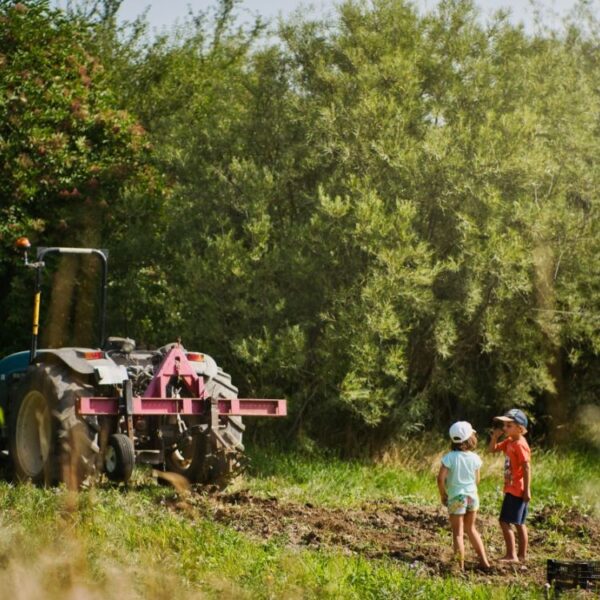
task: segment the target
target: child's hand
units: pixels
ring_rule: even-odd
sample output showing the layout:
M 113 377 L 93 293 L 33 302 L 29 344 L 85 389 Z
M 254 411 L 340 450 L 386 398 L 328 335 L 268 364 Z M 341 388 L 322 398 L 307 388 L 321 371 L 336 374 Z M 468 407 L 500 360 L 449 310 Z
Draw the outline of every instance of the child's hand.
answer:
M 493 427 L 491 434 L 491 439 L 496 440 L 503 434 L 503 430 L 500 426 L 494 425 L 494 429 Z

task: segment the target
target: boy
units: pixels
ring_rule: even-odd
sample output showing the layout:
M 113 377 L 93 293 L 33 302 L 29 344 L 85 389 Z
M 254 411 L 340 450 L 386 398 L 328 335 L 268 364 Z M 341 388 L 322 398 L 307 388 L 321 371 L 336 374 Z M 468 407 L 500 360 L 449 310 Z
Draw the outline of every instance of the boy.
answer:
M 530 448 L 524 436 L 527 432 L 528 420 L 525 414 L 519 409 L 512 409 L 502 416 L 493 418 L 497 425 L 493 431 L 489 446 L 491 452 L 504 452 L 506 458 L 504 472 L 505 479 L 504 490 L 505 494 L 499 519 L 506 547 L 506 554 L 499 561 L 514 563 L 526 560 L 528 541 L 527 528 L 525 524 L 531 493 L 530 485 L 531 483 Z M 515 536 L 512 529 L 514 523 L 518 539 L 518 554 L 515 547 Z M 507 437 L 499 443 L 498 438 L 503 434 Z

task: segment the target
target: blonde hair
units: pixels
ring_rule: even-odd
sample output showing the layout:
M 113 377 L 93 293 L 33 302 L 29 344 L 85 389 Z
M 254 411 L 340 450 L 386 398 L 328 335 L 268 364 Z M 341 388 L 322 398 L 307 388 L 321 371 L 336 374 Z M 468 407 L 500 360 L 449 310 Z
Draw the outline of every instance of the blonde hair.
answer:
M 478 441 L 475 433 L 473 433 L 468 439 L 462 442 L 452 442 L 451 449 L 457 451 L 469 451 L 474 450 L 477 446 Z

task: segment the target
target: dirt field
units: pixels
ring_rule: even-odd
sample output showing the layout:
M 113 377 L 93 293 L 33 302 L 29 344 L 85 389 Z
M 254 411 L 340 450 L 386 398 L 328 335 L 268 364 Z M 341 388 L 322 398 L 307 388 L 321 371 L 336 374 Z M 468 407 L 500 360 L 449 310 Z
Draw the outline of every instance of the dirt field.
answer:
M 262 499 L 243 491 L 235 493 L 192 493 L 186 500 L 171 503 L 171 509 L 186 512 L 192 519 L 199 513 L 255 538 L 267 540 L 275 537 L 291 547 L 334 549 L 346 553 L 372 558 L 386 557 L 409 566 L 424 575 L 444 575 L 451 571 L 451 542 L 446 513 L 442 508 L 412 506 L 391 502 L 368 503 L 357 509 L 350 510 L 316 507 L 312 505 L 281 502 L 276 498 Z M 479 525 L 494 566 L 490 574 L 477 571 L 472 550 L 467 548 L 467 574 L 481 582 L 504 584 L 517 581 L 521 584 L 544 586 L 546 575 L 546 558 L 587 559 L 600 556 L 600 521 L 572 510 L 567 513 L 545 509 L 530 516 L 530 559 L 526 565 L 506 565 L 492 560 L 502 554 L 504 548 L 501 534 L 495 517 L 480 516 Z

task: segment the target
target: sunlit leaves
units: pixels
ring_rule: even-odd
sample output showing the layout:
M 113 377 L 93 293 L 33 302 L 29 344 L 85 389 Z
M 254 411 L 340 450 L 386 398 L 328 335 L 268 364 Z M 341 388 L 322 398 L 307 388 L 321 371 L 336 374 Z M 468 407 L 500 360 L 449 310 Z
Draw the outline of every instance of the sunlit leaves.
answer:
M 5 293 L 2 299 L 4 317 L 23 301 L 17 296 L 20 292 L 11 270 L 16 259 L 12 249 L 14 239 L 20 235 L 28 235 L 34 245 L 95 246 L 105 247 L 107 232 L 114 238 L 124 223 L 120 206 L 128 190 L 142 190 L 148 200 L 156 193 L 147 164 L 148 141 L 143 130 L 132 115 L 120 108 L 108 84 L 104 67 L 91 52 L 91 31 L 89 23 L 52 8 L 47 0 L 33 0 L 21 3 L 4 0 L 0 3 L 0 245 L 0 275 Z M 17 350 L 28 333 L 22 325 L 17 333 L 3 330 L 0 340 Z M 22 269 L 17 276 L 28 277 Z
M 18 197 L 5 211 L 4 229 L 26 222 L 32 230 L 44 231 L 46 215 L 29 213 L 29 198 L 53 198 L 53 208 L 106 196 L 107 185 L 116 190 L 135 171 L 137 152 L 152 150 L 153 162 L 171 186 L 154 213 L 130 188 L 116 205 L 121 224 L 110 241 L 128 261 L 116 285 L 127 327 L 149 343 L 163 343 L 172 330 L 217 357 L 243 389 L 287 395 L 295 419 L 333 442 L 360 428 L 382 438 L 468 414 L 482 421 L 511 403 L 540 404 L 565 392 L 561 377 L 577 367 L 576 388 L 583 398 L 595 384 L 585 368 L 595 361 L 600 343 L 596 315 L 600 309 L 597 224 L 600 86 L 596 45 L 574 26 L 567 35 L 542 30 L 531 36 L 499 14 L 484 25 L 469 0 L 446 1 L 424 15 L 402 0 L 345 1 L 330 20 L 296 17 L 281 25 L 277 44 L 263 43 L 261 23 L 240 24 L 230 2 L 216 3 L 213 20 L 204 12 L 171 34 L 145 39 L 140 21 L 129 38 L 110 28 L 110 19 L 85 40 L 104 58 L 104 68 L 77 44 L 58 57 L 58 81 L 49 76 L 37 92 L 36 76 L 7 79 L 0 103 L 8 128 L 28 123 L 28 138 L 17 148 L 7 136 L 0 136 L 0 150 L 10 153 L 10 175 Z M 116 109 L 104 81 L 141 124 Z M 160 191 L 161 178 L 143 170 L 149 189 Z M 0 73 L 6 72 L 11 53 L 0 48 Z M 47 102 L 38 115 L 29 111 L 39 94 Z M 73 217 L 61 215 L 68 229 Z

